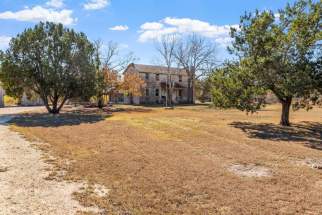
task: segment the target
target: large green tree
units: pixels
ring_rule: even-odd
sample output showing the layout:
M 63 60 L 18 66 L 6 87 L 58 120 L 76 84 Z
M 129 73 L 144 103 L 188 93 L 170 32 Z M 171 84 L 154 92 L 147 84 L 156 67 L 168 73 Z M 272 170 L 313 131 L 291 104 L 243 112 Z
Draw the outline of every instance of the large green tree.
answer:
M 26 29 L 23 33 L 19 34 L 11 40 L 9 48 L 1 57 L 2 67 L 0 74 L 0 79 L 8 95 L 19 97 L 24 92 L 33 92 L 40 96 L 49 112 L 55 114 L 59 113 L 65 102 L 69 99 L 77 97 L 89 97 L 93 92 L 95 77 L 94 46 L 83 33 L 78 33 L 71 29 L 66 28 L 61 24 L 49 23 L 51 22 L 43 23 L 41 22 L 34 27 Z
M 317 89 L 319 84 L 316 80 L 318 76 L 317 69 L 317 63 L 321 58 L 321 51 L 320 53 L 322 35 L 321 32 L 321 18 L 322 14 L 321 1 L 315 2 L 308 0 L 301 0 L 291 5 L 287 5 L 285 9 L 279 11 L 278 15 L 270 11 L 250 13 L 243 16 L 238 29 L 232 29 L 231 35 L 234 40 L 233 45 L 228 49 L 239 58 L 236 63 L 228 64 L 213 76 L 214 92 L 214 101 L 217 105 L 225 107 L 230 106 L 236 107 L 242 110 L 255 111 L 262 107 L 265 101 L 263 97 L 267 91 L 274 93 L 282 105 L 281 125 L 290 126 L 289 117 L 290 108 L 294 99 L 309 97 L 313 91 Z

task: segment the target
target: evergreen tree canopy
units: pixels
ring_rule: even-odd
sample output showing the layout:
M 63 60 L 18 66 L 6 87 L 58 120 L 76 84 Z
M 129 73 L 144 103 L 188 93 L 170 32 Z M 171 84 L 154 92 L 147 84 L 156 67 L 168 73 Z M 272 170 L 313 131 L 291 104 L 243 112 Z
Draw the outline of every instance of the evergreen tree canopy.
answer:
M 94 48 L 92 44 L 83 33 L 78 33 L 71 29 L 65 28 L 62 24 L 46 23 L 41 22 L 33 28 L 29 28 L 11 40 L 9 48 L 3 55 L 1 59 L 2 63 L 2 69 L 0 75 L 0 79 L 7 93 L 12 96 L 19 97 L 24 92 L 32 91 L 40 96 L 44 102 L 48 112 L 55 114 L 59 112 L 66 100 L 77 97 L 89 97 L 93 92 L 95 77 Z
M 314 91 L 320 87 L 317 78 L 321 78 L 321 74 L 318 71 L 318 61 L 321 61 L 321 44 L 322 34 L 321 30 L 322 24 L 322 5 L 321 1 L 315 2 L 308 0 L 300 0 L 292 5 L 288 4 L 285 9 L 279 11 L 278 15 L 270 11 L 250 13 L 241 17 L 239 28 L 231 30 L 231 36 L 234 40 L 233 45 L 228 50 L 239 58 L 236 63 L 230 63 L 213 75 L 213 79 L 214 91 L 213 92 L 215 104 L 225 107 L 236 107 L 242 110 L 255 111 L 259 109 L 265 103 L 263 97 L 268 90 L 274 93 L 281 103 L 283 107 L 281 121 L 282 125 L 290 125 L 289 120 L 289 110 L 294 98 L 300 98 L 309 97 Z

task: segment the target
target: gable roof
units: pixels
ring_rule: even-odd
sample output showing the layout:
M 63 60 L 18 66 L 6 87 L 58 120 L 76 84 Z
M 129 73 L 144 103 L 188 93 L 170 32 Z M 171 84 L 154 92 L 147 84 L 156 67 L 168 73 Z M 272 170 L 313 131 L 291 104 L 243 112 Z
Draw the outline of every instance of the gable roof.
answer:
M 168 68 L 164 66 L 156 66 L 152 65 L 136 64 L 133 63 L 128 66 L 128 67 L 125 71 L 125 72 L 127 71 L 129 67 L 133 67 L 137 72 L 147 73 L 160 74 L 168 74 Z M 183 75 L 187 75 L 187 73 L 185 69 L 179 68 L 172 68 L 174 67 L 170 68 L 170 73 L 173 74 Z

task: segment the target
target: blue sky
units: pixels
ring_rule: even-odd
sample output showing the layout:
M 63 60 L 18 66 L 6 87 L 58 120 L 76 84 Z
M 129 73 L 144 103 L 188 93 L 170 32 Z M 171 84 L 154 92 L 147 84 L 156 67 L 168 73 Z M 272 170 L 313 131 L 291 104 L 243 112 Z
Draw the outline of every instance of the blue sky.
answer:
M 140 63 L 152 63 L 156 56 L 154 49 L 154 41 L 156 37 L 169 33 L 173 33 L 188 34 L 194 32 L 210 39 L 217 43 L 218 51 L 218 59 L 222 60 L 228 57 L 225 48 L 229 41 L 228 30 L 230 26 L 238 24 L 240 16 L 246 11 L 263 10 L 270 9 L 276 12 L 279 8 L 283 8 L 287 2 L 291 3 L 294 0 L 177 0 L 63 0 L 0 0 L 0 49 L 5 49 L 9 39 L 18 33 L 40 21 L 48 21 L 61 22 L 67 26 L 86 33 L 91 40 L 101 39 L 105 43 L 112 40 L 120 44 L 123 53 L 133 51 L 138 58 Z

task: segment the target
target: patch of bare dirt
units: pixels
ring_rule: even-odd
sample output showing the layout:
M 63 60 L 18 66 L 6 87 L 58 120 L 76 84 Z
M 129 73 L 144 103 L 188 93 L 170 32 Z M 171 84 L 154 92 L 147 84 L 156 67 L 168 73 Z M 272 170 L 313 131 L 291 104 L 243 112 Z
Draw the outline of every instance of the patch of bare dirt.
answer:
M 295 162 L 296 164 L 300 165 L 304 165 L 310 167 L 314 169 L 322 170 L 322 159 L 307 158 L 303 160 L 299 160 Z
M 266 167 L 254 164 L 235 164 L 228 167 L 228 169 L 229 171 L 235 174 L 240 176 L 253 177 L 268 177 L 272 176 L 272 173 L 270 169 Z

